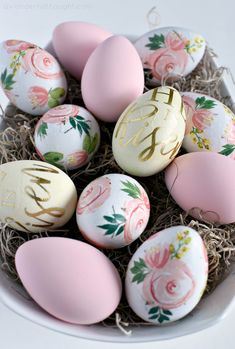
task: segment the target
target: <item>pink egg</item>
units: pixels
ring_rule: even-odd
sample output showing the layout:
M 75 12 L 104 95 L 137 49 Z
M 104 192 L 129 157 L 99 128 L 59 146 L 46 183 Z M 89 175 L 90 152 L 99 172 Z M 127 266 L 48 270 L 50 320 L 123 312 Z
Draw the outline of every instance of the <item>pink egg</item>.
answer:
M 178 205 L 192 216 L 200 220 L 225 224 L 235 222 L 235 165 L 234 160 L 223 155 L 211 152 L 194 152 L 177 157 L 166 170 L 165 175 L 165 182 L 170 193 Z
M 140 58 L 135 48 L 129 40 L 122 36 L 112 36 L 99 45 L 94 51 L 89 58 L 83 72 L 81 83 L 82 94 L 85 105 L 92 113 L 100 119 L 109 122 L 116 121 L 127 106 L 134 100 L 143 93 L 144 83 L 144 77 L 142 65 Z
M 80 79 L 85 65 L 89 56 L 98 45 L 112 35 L 112 34 L 101 28 L 93 24 L 76 21 L 72 22 L 65 22 L 60 24 L 54 29 L 53 36 L 53 46 L 57 56 L 59 60 L 67 70 L 71 74 L 78 79 Z
M 122 289 L 120 277 L 114 266 L 111 262 L 102 252 L 90 245 L 83 242 L 67 238 L 53 237 L 47 237 L 29 241 L 20 246 L 16 253 L 15 262 L 18 274 L 24 286 L 33 299 L 46 311 L 57 318 L 70 323 L 81 324 L 92 324 L 103 320 L 109 316 L 116 308 L 119 303 Z

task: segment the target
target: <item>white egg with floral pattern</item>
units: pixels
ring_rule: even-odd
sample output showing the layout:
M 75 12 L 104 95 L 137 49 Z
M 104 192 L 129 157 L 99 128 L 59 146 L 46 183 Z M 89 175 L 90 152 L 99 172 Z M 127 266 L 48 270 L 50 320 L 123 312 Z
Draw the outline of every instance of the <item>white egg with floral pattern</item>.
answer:
M 143 35 L 135 42 L 135 46 L 140 56 L 144 68 L 146 84 L 156 86 L 163 83 L 163 81 L 174 81 L 191 73 L 196 67 L 204 55 L 206 45 L 205 40 L 201 35 L 194 33 L 190 30 L 184 28 L 172 27 L 164 27 L 160 28 L 157 28 Z
M 182 98 L 186 115 L 186 129 L 183 144 L 184 149 L 188 152 L 209 151 L 217 152 L 235 159 L 235 115 L 227 106 L 214 98 L 203 94 L 190 92 L 181 92 Z
M 100 131 L 99 126 L 93 115 L 84 108 L 76 105 L 65 104 L 51 109 L 40 118 L 35 128 L 34 139 L 36 150 L 41 159 L 54 165 L 64 170 L 73 170 L 81 167 L 88 163 L 98 149 L 100 142 Z
M 168 323 L 182 318 L 192 311 L 201 299 L 206 286 L 208 275 L 208 265 L 207 252 L 202 239 L 198 233 L 193 229 L 185 226 L 173 226 L 154 234 L 139 247 L 132 257 L 129 263 L 126 275 L 125 284 L 126 297 L 130 306 L 137 315 L 144 320 L 159 325 Z
M 67 82 L 63 71 L 60 65 L 52 55 L 34 44 L 23 41 L 15 40 L 7 40 L 0 44 L 0 52 L 1 56 L 0 65 L 0 84 L 5 94 L 9 98 L 10 102 L 23 111 L 33 115 L 41 115 L 50 109 L 58 105 L 62 104 L 66 96 L 67 90 Z
M 150 204 L 147 194 L 142 186 L 134 179 L 126 175 L 120 174 L 108 174 L 100 177 L 89 183 L 80 195 L 77 208 L 77 223 L 80 231 L 86 240 L 99 247 L 111 249 L 120 248 L 128 245 L 138 238 L 143 232 L 148 223 L 150 212 Z

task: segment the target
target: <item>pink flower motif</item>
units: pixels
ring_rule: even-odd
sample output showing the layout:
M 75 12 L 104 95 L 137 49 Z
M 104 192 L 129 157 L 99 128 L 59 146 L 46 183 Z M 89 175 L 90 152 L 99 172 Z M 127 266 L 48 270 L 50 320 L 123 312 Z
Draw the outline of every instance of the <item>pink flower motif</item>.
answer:
M 135 238 L 141 234 L 145 228 L 148 222 L 149 216 L 149 207 L 147 206 L 146 205 L 144 201 L 140 199 L 133 199 L 128 202 L 126 206 L 125 214 L 126 222 L 124 228 L 124 238 L 125 240 L 128 244 L 135 240 Z M 149 205 L 149 201 L 148 200 L 147 205 Z
M 147 195 L 144 190 L 141 190 L 141 196 L 140 196 L 144 203 L 147 209 L 150 209 L 150 204 L 149 199 Z
M 82 166 L 86 163 L 88 158 L 88 154 L 85 150 L 81 150 L 68 155 L 67 158 L 67 162 L 69 166 L 70 169 L 74 169 Z
M 15 53 L 26 50 L 29 48 L 31 48 L 35 47 L 35 45 L 27 42 L 16 40 L 8 40 L 4 42 L 4 47 L 9 54 L 11 53 Z
M 38 86 L 31 86 L 28 92 L 29 99 L 31 100 L 31 103 L 34 108 L 38 107 L 42 107 L 46 105 L 48 102 L 48 92 L 45 88 Z
M 210 110 L 206 109 L 196 109 L 196 104 L 194 99 L 188 96 L 184 96 L 182 97 L 183 101 L 186 115 L 186 129 L 185 134 L 189 134 L 192 130 L 193 126 L 200 130 L 205 130 L 203 129 L 209 126 L 210 126 L 213 119 L 213 114 Z
M 26 51 L 26 53 L 23 58 L 22 66 L 26 72 L 30 72 L 34 75 L 40 78 L 47 79 L 56 79 L 60 78 L 63 74 L 63 73 L 59 65 L 53 56 L 47 52 L 43 50 L 38 47 L 36 47 Z
M 79 199 L 77 208 L 77 212 L 78 214 L 89 213 L 94 212 L 98 207 L 102 206 L 105 201 L 107 200 L 110 195 L 111 191 L 111 182 L 108 177 L 100 177 L 91 182 L 85 189 L 82 193 Z
M 228 144 L 235 144 L 235 120 L 231 120 L 227 129 L 226 136 L 226 140 Z
M 161 81 L 161 79 L 165 77 L 169 74 L 171 80 L 173 80 L 184 73 L 186 66 L 188 62 L 188 55 L 186 51 L 185 52 L 186 39 L 180 39 L 176 34 L 171 32 L 166 36 L 165 41 L 165 48 L 160 48 L 156 50 L 146 58 L 145 64 L 151 69 L 152 74 L 157 80 Z
M 173 309 L 178 307 L 185 303 L 192 295 L 194 291 L 195 287 L 195 281 L 191 272 L 187 266 L 183 261 L 176 259 L 168 259 L 168 261 L 164 260 L 165 264 L 164 265 L 163 260 L 159 265 L 159 267 L 154 269 L 147 275 L 145 277 L 143 284 L 143 294 L 144 298 L 149 305 L 153 303 L 164 309 Z
M 18 95 L 15 95 L 12 90 L 8 90 L 3 88 L 5 94 L 12 104 L 16 105 L 17 103 L 16 97 L 18 97 Z
M 168 246 L 164 246 L 163 248 L 153 248 L 147 251 L 147 252 L 145 255 L 145 261 L 146 265 L 153 269 L 156 268 L 163 268 L 168 261 L 168 260 L 170 256 L 170 251 Z
M 79 107 L 75 105 L 68 105 L 64 104 L 66 105 L 61 105 L 53 108 L 48 111 L 48 112 L 44 114 L 43 119 L 44 122 L 51 123 L 64 123 L 68 122 L 70 117 L 74 117 L 74 116 L 78 115 L 79 109 Z

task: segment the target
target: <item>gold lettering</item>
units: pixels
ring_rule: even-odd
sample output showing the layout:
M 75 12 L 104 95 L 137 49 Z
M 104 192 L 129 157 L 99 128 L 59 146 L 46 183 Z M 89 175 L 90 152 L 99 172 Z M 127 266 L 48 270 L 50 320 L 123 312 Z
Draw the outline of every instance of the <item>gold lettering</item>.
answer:
M 140 160 L 141 161 L 146 161 L 150 159 L 153 154 L 155 150 L 155 147 L 161 143 L 156 142 L 156 135 L 158 131 L 161 128 L 157 127 L 150 133 L 140 141 L 140 144 L 144 142 L 144 141 L 150 137 L 151 138 L 151 142 L 150 146 L 145 149 L 140 153 L 138 157 Z
M 169 105 L 172 105 L 174 94 L 174 89 L 170 88 L 167 90 L 170 92 L 167 92 L 159 91 L 159 88 L 155 88 L 154 90 L 153 88 L 153 92 L 151 97 L 151 101 L 154 101 L 159 102 L 159 100 L 157 98 L 158 95 L 163 95 L 168 96 L 168 100 L 165 102 L 162 103 Z
M 30 217 L 35 219 L 39 224 L 32 224 L 33 227 L 37 227 L 48 228 L 53 227 L 54 223 L 40 217 L 43 215 L 47 215 L 53 217 L 61 217 L 65 214 L 65 209 L 56 207 L 44 208 L 43 203 L 47 202 L 51 199 L 51 195 L 45 186 L 50 184 L 51 182 L 50 180 L 40 177 L 36 172 L 44 172 L 57 174 L 60 172 L 52 168 L 45 165 L 35 164 L 35 167 L 26 168 L 22 169 L 23 173 L 31 177 L 30 182 L 41 188 L 46 195 L 43 197 L 38 196 L 33 186 L 27 185 L 25 188 L 25 193 L 34 201 L 36 205 L 39 209 L 37 212 L 29 212 L 25 207 L 25 214 Z M 18 222 L 17 224 L 22 224 Z

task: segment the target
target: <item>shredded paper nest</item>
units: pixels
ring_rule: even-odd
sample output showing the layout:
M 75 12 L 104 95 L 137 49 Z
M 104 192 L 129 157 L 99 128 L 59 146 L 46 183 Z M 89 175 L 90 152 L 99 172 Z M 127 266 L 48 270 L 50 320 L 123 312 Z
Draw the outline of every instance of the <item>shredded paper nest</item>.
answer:
M 187 225 L 197 230 L 203 238 L 207 249 L 209 261 L 209 276 L 205 294 L 211 293 L 219 283 L 223 281 L 230 271 L 235 254 L 235 223 L 224 226 L 217 226 L 196 221 L 180 209 L 170 196 L 163 179 L 163 173 L 146 178 L 136 178 L 146 190 L 149 196 L 151 204 L 151 214 L 147 228 L 140 238 L 127 247 L 115 250 L 103 250 L 118 269 L 123 282 L 129 260 L 138 247 L 151 235 L 165 228 L 180 224 Z M 24 159 L 40 160 L 35 151 L 33 138 L 34 128 L 38 118 L 21 112 L 10 104 L 2 114 L 2 123 L 5 128 L 0 134 L 0 163 Z M 215 54 L 207 48 L 204 57 L 196 69 L 188 76 L 172 84 L 178 91 L 189 91 L 200 92 L 211 96 L 225 103 L 228 107 L 232 108 L 232 102 L 229 97 L 221 97 L 221 86 L 223 74 L 226 68 L 222 67 L 214 68 L 211 58 Z M 31 234 L 18 232 L 1 223 L 0 230 L 0 258 L 2 262 L 1 266 L 8 277 L 20 283 L 15 267 L 14 258 L 17 248 L 26 241 L 44 236 L 63 236 L 81 240 L 84 240 L 78 230 L 75 217 L 63 229 L 51 233 Z M 120 173 L 124 172 L 116 165 L 113 157 L 111 143 L 114 125 L 100 122 L 101 132 L 101 145 L 94 157 L 86 167 L 69 173 L 76 186 L 79 195 L 88 183 L 101 175 L 109 173 Z M 116 311 L 109 318 L 101 323 L 105 326 L 118 326 L 124 333 L 129 334 L 128 325 L 151 325 L 138 317 L 130 308 L 123 293 L 122 300 Z M 66 102 L 75 104 L 82 105 L 80 86 L 77 81 L 67 74 L 69 89 Z M 169 84 L 165 79 L 164 84 Z

